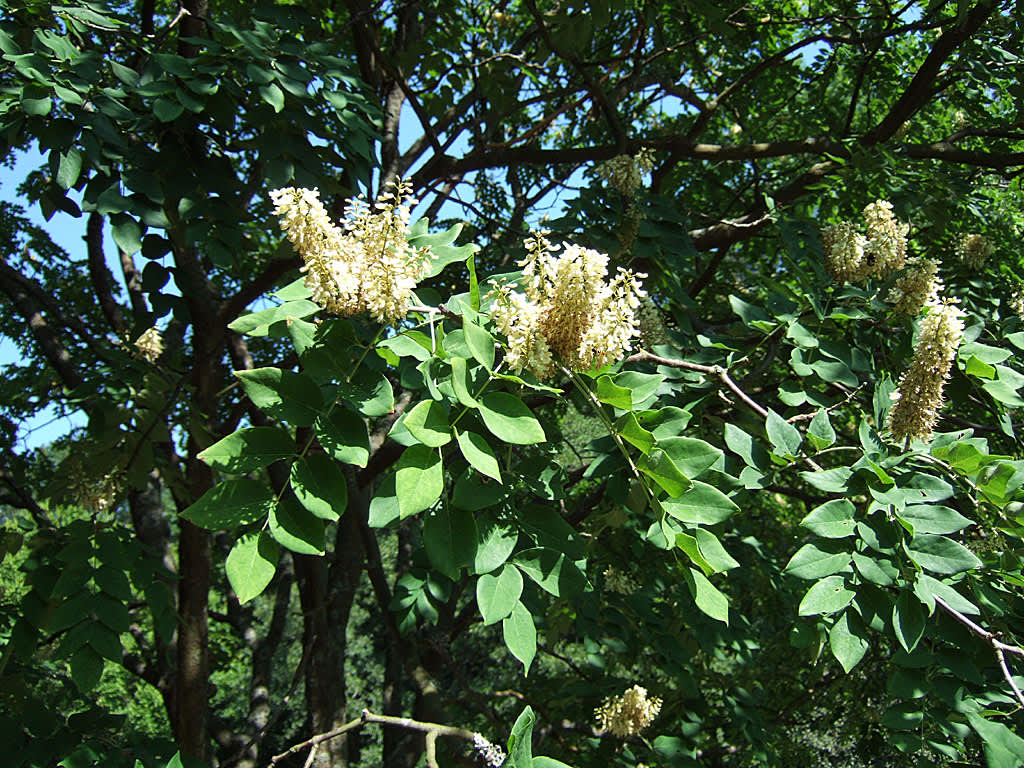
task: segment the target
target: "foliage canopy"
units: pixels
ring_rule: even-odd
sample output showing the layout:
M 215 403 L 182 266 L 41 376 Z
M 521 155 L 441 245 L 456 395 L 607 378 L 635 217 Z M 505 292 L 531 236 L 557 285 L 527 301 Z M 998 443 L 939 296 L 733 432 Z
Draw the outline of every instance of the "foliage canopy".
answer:
M 0 334 L 21 353 L 0 382 L 1 733 L 19 765 L 335 765 L 496 764 L 501 751 L 510 766 L 870 764 L 1023 764 L 1024 607 L 1022 603 L 1024 258 L 1021 254 L 1024 84 L 1020 9 L 1006 2 L 747 3 L 737 10 L 707 2 L 485 2 L 125 3 L 0 1 L 0 134 L 5 160 L 35 150 L 43 159 L 19 190 L 46 217 L 73 218 L 85 238 L 84 255 L 64 253 L 18 204 L 0 203 Z M 279 231 L 272 189 L 318 189 L 322 229 Z M 44 447 L 29 447 L 23 425 L 45 413 L 84 413 L 86 425 Z M 373 217 L 398 212 L 399 201 L 372 203 L 402 180 L 421 202 L 410 220 L 404 208 L 371 236 Z M 372 292 L 399 261 L 416 293 Z M 371 207 L 338 230 L 348 198 L 363 192 Z M 618 267 L 642 274 L 646 300 L 615 276 Z

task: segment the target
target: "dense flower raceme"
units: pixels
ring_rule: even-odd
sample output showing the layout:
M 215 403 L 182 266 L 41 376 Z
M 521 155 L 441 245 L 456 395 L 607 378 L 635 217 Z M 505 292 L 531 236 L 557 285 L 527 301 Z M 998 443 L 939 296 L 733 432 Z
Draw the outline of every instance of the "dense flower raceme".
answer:
M 660 712 L 663 701 L 657 697 L 648 697 L 646 689 L 638 685 L 634 685 L 620 696 L 607 698 L 594 712 L 600 729 L 620 738 L 625 739 L 637 734 L 648 726 Z
M 824 253 L 827 270 L 836 282 L 860 282 L 871 276 L 884 277 L 891 272 L 903 268 L 906 258 L 907 235 L 909 231 L 909 225 L 898 222 L 893 215 L 891 203 L 879 200 L 865 207 L 863 214 L 865 233 L 861 233 L 853 223 L 844 221 L 826 230 L 823 234 Z
M 333 315 L 350 316 L 366 312 L 379 322 L 396 322 L 407 313 L 417 283 L 427 274 L 432 256 L 428 248 L 415 249 L 408 244 L 410 210 L 414 202 L 408 195 L 408 188 L 400 183 L 392 191 L 382 194 L 372 205 L 359 198 L 349 199 L 341 227 L 333 224 L 315 189 L 287 188 L 275 190 L 271 194 L 281 227 L 305 263 L 306 283 L 316 301 Z
M 595 170 L 598 176 L 625 197 L 632 197 L 641 186 L 644 174 L 650 172 L 654 166 L 654 151 L 648 148 L 643 148 L 635 156 L 625 155 L 619 155 L 599 165 Z
M 980 234 L 967 234 L 960 238 L 957 244 L 956 255 L 968 268 L 976 270 L 980 269 L 994 250 L 992 243 Z
M 640 334 L 637 312 L 644 293 L 639 281 L 643 276 L 621 269 L 610 282 L 606 280 L 608 256 L 573 244 L 562 243 L 561 250 L 547 241 L 542 233 L 535 233 L 526 243 L 528 255 L 521 263 L 525 279 L 525 295 L 505 285 L 498 288 L 491 314 L 496 326 L 508 339 L 507 363 L 515 370 L 527 369 L 540 379 L 552 376 L 560 363 L 573 370 L 583 371 L 606 366 L 621 358 L 630 348 L 632 339 Z
M 919 336 L 910 367 L 900 379 L 898 391 L 894 394 L 895 403 L 889 415 L 889 426 L 894 438 L 899 441 L 916 438 L 927 440 L 932 434 L 943 401 L 942 390 L 961 341 L 963 332 L 963 312 L 952 299 L 929 304 L 920 326 Z
M 907 262 L 907 271 L 899 277 L 887 297 L 887 301 L 894 304 L 894 311 L 914 316 L 918 315 L 926 304 L 937 302 L 944 283 L 938 278 L 938 264 L 936 260 L 919 257 L 910 257 Z

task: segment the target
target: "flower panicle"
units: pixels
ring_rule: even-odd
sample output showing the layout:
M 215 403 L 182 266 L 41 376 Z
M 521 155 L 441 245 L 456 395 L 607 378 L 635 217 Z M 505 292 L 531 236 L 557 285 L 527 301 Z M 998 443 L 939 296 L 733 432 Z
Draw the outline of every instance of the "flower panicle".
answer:
M 272 191 L 271 196 L 282 229 L 304 262 L 305 282 L 315 300 L 329 313 L 344 316 L 367 313 L 380 323 L 393 323 L 407 315 L 417 283 L 426 276 L 433 256 L 428 247 L 417 249 L 409 245 L 411 207 L 416 203 L 410 196 L 410 186 L 405 182 L 398 182 L 381 194 L 372 204 L 360 197 L 349 199 L 341 226 L 334 224 L 319 198 L 317 190 L 285 188 Z
M 878 200 L 864 208 L 862 215 L 864 226 L 863 234 L 852 222 L 843 221 L 825 230 L 822 237 L 826 268 L 835 282 L 861 282 L 872 276 L 883 277 L 905 266 L 909 225 L 901 223 L 894 217 L 892 204 L 883 200 Z
M 644 293 L 640 280 L 645 277 L 620 268 L 611 281 L 607 280 L 608 255 L 567 242 L 556 248 L 547 240 L 544 232 L 535 232 L 526 241 L 527 256 L 520 263 L 524 276 L 523 294 L 503 285 L 495 291 L 495 302 L 491 314 L 496 326 L 508 339 L 507 361 L 514 370 L 527 369 L 541 379 L 551 377 L 560 364 L 577 371 L 606 366 L 621 358 L 631 347 L 632 339 L 640 334 L 638 312 Z
M 626 739 L 641 732 L 658 716 L 662 706 L 662 699 L 648 695 L 646 689 L 636 684 L 621 695 L 607 698 L 594 712 L 600 729 L 622 739 Z

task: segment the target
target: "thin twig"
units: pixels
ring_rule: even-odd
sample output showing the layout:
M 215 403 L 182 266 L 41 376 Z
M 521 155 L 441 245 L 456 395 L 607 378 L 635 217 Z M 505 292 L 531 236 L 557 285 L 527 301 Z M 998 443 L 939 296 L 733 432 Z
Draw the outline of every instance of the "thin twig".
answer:
M 376 714 L 364 709 L 361 716 L 335 729 L 312 737 L 291 747 L 287 750 L 271 759 L 270 764 L 275 765 L 286 758 L 309 747 L 316 747 L 322 743 L 369 724 L 377 724 L 421 732 L 425 734 L 426 761 L 429 768 L 439 768 L 436 759 L 436 739 L 442 736 L 457 738 L 471 742 L 475 745 L 485 740 L 477 733 L 463 728 L 399 717 Z
M 992 648 L 1004 677 L 1021 706 L 1024 707 L 1024 694 L 1015 681 L 1008 667 L 1005 657 L 1007 652 L 1024 657 L 1024 649 L 1019 646 L 1005 643 L 998 639 L 998 634 L 988 631 L 954 608 L 938 596 L 933 596 L 936 604 L 973 633 L 985 640 Z

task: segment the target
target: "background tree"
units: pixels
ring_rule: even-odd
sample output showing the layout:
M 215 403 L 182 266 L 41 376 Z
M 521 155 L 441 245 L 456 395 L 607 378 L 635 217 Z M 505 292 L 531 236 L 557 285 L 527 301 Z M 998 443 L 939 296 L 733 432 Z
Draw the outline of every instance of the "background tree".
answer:
M 2 132 L 5 155 L 35 146 L 47 161 L 21 185 L 33 206 L 80 219 L 86 258 L 63 253 L 12 204 L 2 206 L 1 329 L 25 357 L 2 381 L 5 628 L 0 726 L 28 763 L 152 760 L 174 752 L 205 762 L 258 765 L 316 733 L 344 731 L 282 760 L 412 766 L 438 735 L 372 723 L 397 715 L 477 729 L 496 742 L 530 704 L 538 750 L 573 764 L 755 765 L 803 758 L 840 765 L 975 759 L 981 743 L 991 765 L 1018 764 L 1020 578 L 1021 259 L 1021 28 L 1012 3 L 748 4 L 735 11 L 701 3 L 600 2 L 581 7 L 526 3 L 105 4 L 3 4 Z M 507 328 L 488 316 L 490 276 L 515 270 L 529 229 L 544 224 L 550 241 L 579 243 L 647 276 L 649 332 L 621 370 L 509 379 Z M 275 228 L 270 189 L 315 186 L 335 219 L 357 191 L 372 197 L 406 177 L 426 219 L 466 225 L 435 236 L 415 224 L 408 241 L 439 256 L 408 320 L 329 319 L 296 280 L 301 260 Z M 895 312 L 889 299 L 928 258 L 966 316 L 936 436 L 927 444 L 893 439 L 887 426 L 892 394 L 937 312 Z M 881 198 L 909 228 L 910 269 L 876 274 L 877 238 L 861 211 Z M 32 452 L 16 440 L 18 425 L 46 407 L 87 414 L 88 425 Z M 616 696 L 637 683 L 664 702 L 644 737 L 615 732 Z M 514 727 L 510 761 L 527 765 L 532 721 L 524 715 Z M 837 243 L 860 243 L 863 257 L 835 283 Z M 436 496 L 412 493 L 441 477 Z M 594 732 L 596 707 L 612 735 Z M 845 218 L 853 229 L 820 233 Z M 363 706 L 378 720 L 352 721 Z

